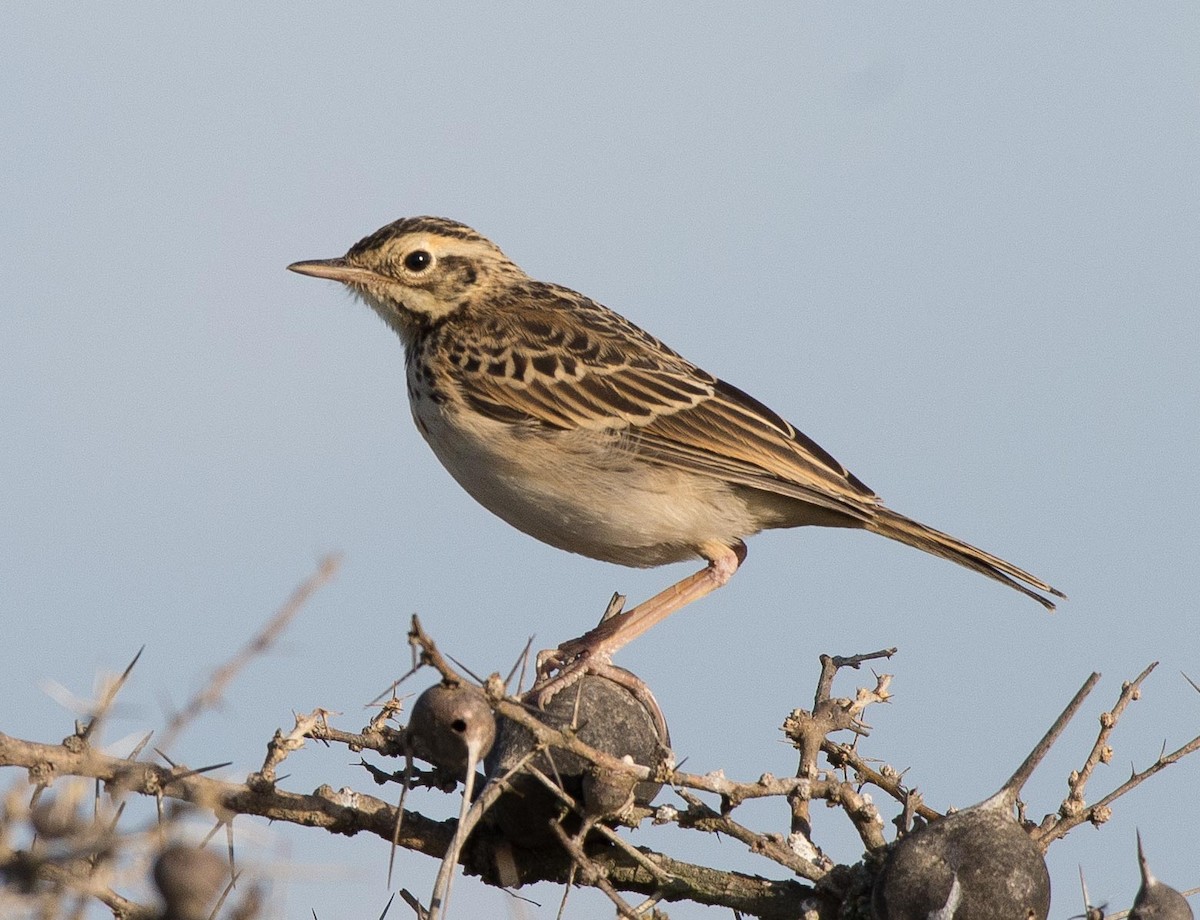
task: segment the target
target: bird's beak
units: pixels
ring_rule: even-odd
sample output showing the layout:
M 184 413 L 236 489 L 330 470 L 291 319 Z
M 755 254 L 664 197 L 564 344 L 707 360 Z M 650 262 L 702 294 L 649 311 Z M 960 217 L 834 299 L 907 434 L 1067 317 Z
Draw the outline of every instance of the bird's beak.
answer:
M 379 280 L 378 275 L 367 269 L 351 265 L 344 257 L 330 259 L 301 261 L 290 264 L 288 270 L 306 275 L 338 281 L 347 284 L 361 284 Z

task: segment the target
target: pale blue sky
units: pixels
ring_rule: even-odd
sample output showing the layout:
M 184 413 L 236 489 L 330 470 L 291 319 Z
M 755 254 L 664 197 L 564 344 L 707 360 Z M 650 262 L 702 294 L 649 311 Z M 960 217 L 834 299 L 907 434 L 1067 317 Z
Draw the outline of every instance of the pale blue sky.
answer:
M 114 737 L 161 723 L 162 700 L 182 701 L 330 549 L 345 553 L 344 571 L 300 616 L 283 646 L 237 682 L 224 709 L 195 725 L 177 752 L 192 763 L 234 759 L 238 776 L 257 766 L 270 733 L 297 709 L 342 709 L 346 728 L 366 720 L 361 706 L 407 667 L 406 618 L 415 610 L 447 649 L 479 671 L 505 670 L 531 632 L 544 647 L 588 628 L 614 588 L 640 600 L 689 570 L 625 571 L 543 547 L 479 509 L 439 466 L 407 418 L 399 341 L 335 286 L 285 273 L 289 261 L 338 255 L 361 236 L 400 216 L 432 212 L 471 223 L 532 274 L 586 291 L 792 419 L 900 510 L 1014 560 L 1071 595 L 1056 615 L 966 570 L 862 533 L 796 530 L 758 537 L 732 586 L 651 632 L 618 657 L 655 687 L 688 768 L 749 779 L 796 766 L 776 727 L 813 693 L 817 655 L 897 646 L 893 706 L 872 712 L 867 752 L 906 770 L 933 806 L 966 805 L 994 792 L 1093 667 L 1106 676 L 1088 709 L 1027 789 L 1031 815 L 1054 810 L 1119 684 L 1156 658 L 1164 662 L 1117 734 L 1115 764 L 1096 775 L 1092 799 L 1200 730 L 1200 699 L 1178 674 L 1200 675 L 1196 580 L 1200 205 L 1200 12 L 1194 4 L 798 4 L 411 5 L 123 4 L 117 10 L 42 3 L 8 9 L 0 45 L 0 512 L 1 730 L 58 740 L 71 720 L 39 687 L 48 678 L 85 694 L 97 669 L 117 669 L 148 644 Z M 1196 883 L 1199 760 L 1174 767 L 1121 802 L 1109 827 L 1078 830 L 1050 850 L 1055 918 L 1079 913 L 1075 866 L 1085 866 L 1094 898 L 1128 907 L 1136 887 L 1133 829 L 1140 826 L 1158 876 L 1181 887 Z M 385 899 L 386 845 L 275 826 L 266 846 L 320 878 L 291 881 L 281 916 L 374 917 Z M 685 858 L 783 877 L 733 844 L 650 830 L 633 838 Z M 375 790 L 345 752 L 313 748 L 289 760 L 293 790 L 324 782 Z M 820 810 L 816 837 L 839 862 L 858 858 L 857 842 L 837 813 Z M 461 916 L 503 915 L 506 896 L 469 879 L 455 887 Z M 400 883 L 427 895 L 435 865 L 420 857 L 401 861 Z M 784 829 L 785 809 L 760 807 L 742 816 L 762 829 Z M 572 917 L 606 913 L 603 900 L 577 894 Z M 553 917 L 557 890 L 528 892 Z M 724 915 L 673 906 L 675 919 Z

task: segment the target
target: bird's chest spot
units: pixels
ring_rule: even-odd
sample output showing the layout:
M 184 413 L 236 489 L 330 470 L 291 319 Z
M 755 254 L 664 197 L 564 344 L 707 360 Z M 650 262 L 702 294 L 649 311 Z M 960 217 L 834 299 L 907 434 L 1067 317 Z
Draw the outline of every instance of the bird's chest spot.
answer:
M 430 425 L 447 401 L 447 381 L 440 379 L 435 367 L 428 359 L 424 351 L 418 351 L 411 356 L 407 366 L 406 379 L 407 393 L 415 422 L 427 440 L 431 437 Z

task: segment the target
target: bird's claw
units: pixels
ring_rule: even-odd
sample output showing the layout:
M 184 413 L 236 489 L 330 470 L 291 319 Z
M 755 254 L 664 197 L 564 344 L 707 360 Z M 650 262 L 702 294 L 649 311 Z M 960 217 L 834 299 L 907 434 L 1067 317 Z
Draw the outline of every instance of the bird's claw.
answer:
M 602 654 L 597 655 L 588 645 L 577 639 L 565 642 L 556 648 L 539 651 L 536 660 L 536 676 L 534 685 L 525 696 L 525 701 L 543 709 L 557 694 L 573 685 L 589 673 L 604 673 L 609 665 L 608 657 Z

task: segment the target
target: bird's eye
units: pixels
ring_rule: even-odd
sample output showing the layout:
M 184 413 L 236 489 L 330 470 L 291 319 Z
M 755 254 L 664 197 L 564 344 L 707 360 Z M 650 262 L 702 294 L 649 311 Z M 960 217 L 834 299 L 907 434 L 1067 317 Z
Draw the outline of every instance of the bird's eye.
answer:
M 403 261 L 405 268 L 413 272 L 421 272 L 428 268 L 432 262 L 432 257 L 430 253 L 424 250 L 416 250 L 406 255 Z

